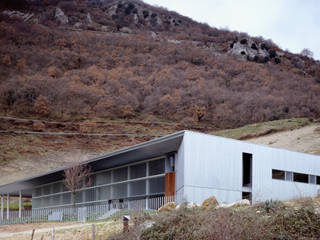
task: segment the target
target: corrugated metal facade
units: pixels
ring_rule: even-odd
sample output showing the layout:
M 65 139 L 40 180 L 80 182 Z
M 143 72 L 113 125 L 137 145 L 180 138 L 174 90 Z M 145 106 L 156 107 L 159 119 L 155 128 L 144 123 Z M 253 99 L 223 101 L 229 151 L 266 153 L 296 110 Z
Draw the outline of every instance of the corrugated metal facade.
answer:
M 286 150 L 273 148 L 230 139 L 203 134 L 194 132 L 186 131 L 181 145 L 177 155 L 177 167 L 182 167 L 183 170 L 177 170 L 177 189 L 183 193 L 185 199 L 191 202 L 196 202 L 200 204 L 207 197 L 214 195 L 220 203 L 229 203 L 241 200 L 243 192 L 252 192 L 252 203 L 273 199 L 282 200 L 308 196 L 313 197 L 317 195 L 320 185 L 309 183 L 303 183 L 291 181 L 272 179 L 272 169 L 276 169 L 313 175 L 320 176 L 320 156 L 295 152 Z M 252 187 L 243 187 L 242 181 L 242 157 L 243 153 L 248 153 L 252 154 Z

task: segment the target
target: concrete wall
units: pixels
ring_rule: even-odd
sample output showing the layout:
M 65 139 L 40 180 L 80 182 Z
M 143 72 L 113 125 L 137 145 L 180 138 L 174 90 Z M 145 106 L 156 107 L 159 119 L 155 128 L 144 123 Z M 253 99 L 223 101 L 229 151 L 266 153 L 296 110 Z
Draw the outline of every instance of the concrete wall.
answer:
M 281 200 L 307 196 L 316 196 L 320 186 L 316 184 L 292 182 L 272 179 L 272 169 L 277 169 L 315 175 L 320 176 L 320 156 L 311 155 L 263 146 L 235 140 L 218 137 L 194 132 L 186 131 L 182 146 L 183 152 L 178 153 L 180 161 L 184 162 L 179 164 L 184 168 L 183 194 L 187 201 L 201 203 L 207 197 L 214 195 L 220 203 L 231 203 L 242 199 L 242 192 L 247 191 L 252 191 L 252 197 L 253 203 L 263 201 L 270 199 L 277 199 Z M 242 187 L 242 152 L 253 154 L 253 163 L 252 189 Z

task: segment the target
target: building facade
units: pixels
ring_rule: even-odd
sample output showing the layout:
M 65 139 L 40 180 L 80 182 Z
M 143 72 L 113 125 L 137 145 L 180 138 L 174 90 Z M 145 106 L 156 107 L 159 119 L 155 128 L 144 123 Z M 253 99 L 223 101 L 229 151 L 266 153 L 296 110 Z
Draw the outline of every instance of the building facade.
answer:
M 186 201 L 201 204 L 203 200 L 210 196 L 215 196 L 219 203 L 230 203 L 244 199 L 249 199 L 253 203 L 269 200 L 284 200 L 303 197 L 314 197 L 318 195 L 320 190 L 320 156 L 284 150 L 216 136 L 189 131 L 182 131 L 140 144 L 119 150 L 85 162 L 83 163 L 90 165 L 94 173 L 91 177 L 92 185 L 84 187 L 77 192 L 76 199 L 77 206 L 97 204 L 130 202 L 132 200 L 145 199 L 145 208 L 152 208 L 152 198 L 175 195 L 177 201 Z M 32 197 L 32 209 L 38 209 L 71 206 L 73 202 L 73 194 L 63 186 L 63 168 L 53 171 L 12 183 L 0 186 L 0 195 L 5 196 L 9 195 Z

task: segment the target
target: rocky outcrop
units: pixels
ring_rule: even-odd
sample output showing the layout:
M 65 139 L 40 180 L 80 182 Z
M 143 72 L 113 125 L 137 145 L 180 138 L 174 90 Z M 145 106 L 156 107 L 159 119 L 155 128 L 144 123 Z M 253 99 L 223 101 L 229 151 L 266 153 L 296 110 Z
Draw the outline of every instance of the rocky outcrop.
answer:
M 215 197 L 213 196 L 211 197 L 210 197 L 204 200 L 201 206 L 199 207 L 203 210 L 208 210 L 216 208 L 219 204 Z
M 55 17 L 57 21 L 61 24 L 67 24 L 69 22 L 68 19 L 68 18 L 60 8 L 56 8 L 55 13 Z
M 137 26 L 150 26 L 148 27 L 171 26 L 176 27 L 182 25 L 182 19 L 178 19 L 169 13 L 169 14 L 162 12 L 156 11 L 151 7 L 141 2 L 135 1 L 127 1 L 118 1 L 112 4 L 108 4 L 103 7 L 108 15 L 114 20 L 120 22 L 124 19 L 130 19 L 128 24 L 128 21 L 125 26 L 131 25 L 133 24 Z
M 29 22 L 27 21 L 31 20 L 34 15 L 33 13 L 25 13 L 18 11 L 14 11 L 6 10 L 1 12 L 2 14 L 6 15 L 11 18 L 17 18 L 23 20 L 25 22 Z
M 281 54 L 268 46 L 268 44 L 264 43 L 258 43 L 249 38 L 243 38 L 240 40 L 234 41 L 230 44 L 230 48 L 229 53 L 250 61 L 254 61 L 260 63 L 266 63 L 273 60 L 276 64 L 282 63 L 281 62 L 280 57 Z
M 249 206 L 251 205 L 250 201 L 246 199 L 242 199 L 242 200 L 229 204 L 222 204 L 216 207 L 219 208 L 225 208 L 236 207 L 245 206 Z

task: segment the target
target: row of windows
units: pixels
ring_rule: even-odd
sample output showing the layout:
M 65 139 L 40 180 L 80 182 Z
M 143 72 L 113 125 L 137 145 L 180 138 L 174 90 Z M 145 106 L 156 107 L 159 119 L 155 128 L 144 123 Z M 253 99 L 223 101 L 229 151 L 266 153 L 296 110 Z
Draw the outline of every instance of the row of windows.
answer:
M 294 172 L 272 169 L 272 179 L 274 179 L 290 181 L 305 183 L 316 184 L 320 185 L 320 176 L 311 175 L 307 174 Z
M 76 203 L 77 203 L 106 200 L 113 199 L 123 199 L 135 197 L 140 196 L 152 195 L 157 194 L 163 194 L 165 187 L 165 177 L 158 177 L 150 179 L 127 183 L 122 183 L 111 186 L 103 186 L 89 189 L 77 192 L 76 197 Z M 45 207 L 70 204 L 72 203 L 72 193 L 68 192 L 51 196 L 37 198 L 33 198 L 33 206 L 37 208 L 41 207 Z
M 92 186 L 96 186 L 126 181 L 128 180 L 132 180 L 149 176 L 159 175 L 165 173 L 165 162 L 163 158 L 158 160 L 154 160 L 147 163 L 146 162 L 137 164 L 132 166 L 119 168 L 91 175 Z M 62 182 L 55 183 L 34 189 L 33 196 L 36 197 L 67 191 L 69 191 Z

